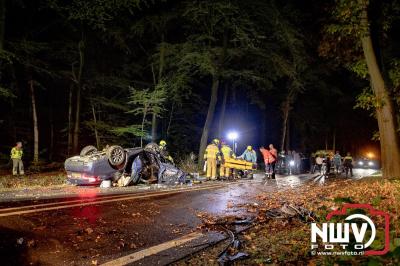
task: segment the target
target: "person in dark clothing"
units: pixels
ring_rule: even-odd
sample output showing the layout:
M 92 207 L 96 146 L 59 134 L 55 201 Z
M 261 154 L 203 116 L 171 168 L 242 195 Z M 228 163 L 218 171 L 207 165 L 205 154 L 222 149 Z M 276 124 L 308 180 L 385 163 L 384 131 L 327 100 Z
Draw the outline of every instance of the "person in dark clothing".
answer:
M 346 176 L 347 177 L 348 177 L 348 173 L 350 172 L 350 176 L 353 177 L 353 159 L 350 153 L 348 152 L 346 157 L 344 157 L 343 164 L 345 170 Z

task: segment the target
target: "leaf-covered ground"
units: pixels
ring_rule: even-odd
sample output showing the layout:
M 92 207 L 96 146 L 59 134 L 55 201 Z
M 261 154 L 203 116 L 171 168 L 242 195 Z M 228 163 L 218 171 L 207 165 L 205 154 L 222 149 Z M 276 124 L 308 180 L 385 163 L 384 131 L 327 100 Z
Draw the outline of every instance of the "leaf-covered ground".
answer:
M 39 187 L 47 187 L 64 186 L 66 183 L 66 177 L 65 173 L 56 171 L 58 172 L 50 172 L 42 174 L 27 174 L 23 176 L 14 176 L 7 174 L 0 175 L 0 191 L 6 191 L 12 189 L 32 188 Z
M 394 180 L 371 179 L 359 181 L 340 179 L 331 179 L 324 185 L 318 185 L 314 183 L 310 183 L 298 188 L 270 193 L 261 193 L 248 200 L 253 203 L 248 205 L 248 216 L 256 216 L 256 220 L 249 229 L 239 234 L 239 238 L 244 246 L 240 250 L 249 254 L 251 258 L 237 262 L 237 264 L 252 265 L 266 265 L 270 264 L 281 265 L 400 265 L 400 181 Z M 364 203 L 369 204 L 380 210 L 390 213 L 390 232 L 391 248 L 389 253 L 384 256 L 369 257 L 363 256 L 312 256 L 310 252 L 310 222 L 303 222 L 298 219 L 274 219 L 266 218 L 265 214 L 269 209 L 280 208 L 284 203 L 300 205 L 314 212 L 318 221 L 322 222 L 326 221 L 326 215 L 333 210 L 341 208 L 344 203 Z M 218 264 L 217 259 L 218 254 L 226 247 L 227 241 L 203 251 L 177 264 L 203 265 Z M 220 221 L 222 217 L 211 217 L 203 214 L 206 226 L 212 225 L 216 221 Z M 379 248 L 381 234 L 377 233 L 377 248 Z M 383 218 L 375 221 L 378 227 L 383 223 Z M 231 203 L 227 208 L 234 208 Z

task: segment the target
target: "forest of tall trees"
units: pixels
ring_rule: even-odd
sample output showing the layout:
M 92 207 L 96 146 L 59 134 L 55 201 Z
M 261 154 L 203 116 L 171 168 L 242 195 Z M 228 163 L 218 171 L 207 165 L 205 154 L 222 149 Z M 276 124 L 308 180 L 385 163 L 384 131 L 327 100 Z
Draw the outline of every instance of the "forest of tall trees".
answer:
M 379 145 L 385 176 L 400 176 L 400 156 L 399 142 L 400 62 L 399 37 L 395 33 L 400 26 L 399 20 L 400 4 L 396 1 L 308 1 L 218 0 L 213 1 L 133 0 L 36 0 L 0 0 L 0 159 L 7 162 L 10 148 L 18 140 L 24 141 L 26 158 L 32 161 L 62 161 L 68 156 L 78 153 L 83 146 L 93 144 L 99 148 L 116 143 L 125 146 L 139 146 L 151 141 L 166 139 L 172 153 L 179 157 L 193 151 L 201 157 L 208 142 L 213 137 L 225 137 L 226 130 L 234 128 L 242 132 L 244 144 L 263 145 L 274 143 L 282 149 L 295 149 L 307 152 L 325 148 L 356 152 Z

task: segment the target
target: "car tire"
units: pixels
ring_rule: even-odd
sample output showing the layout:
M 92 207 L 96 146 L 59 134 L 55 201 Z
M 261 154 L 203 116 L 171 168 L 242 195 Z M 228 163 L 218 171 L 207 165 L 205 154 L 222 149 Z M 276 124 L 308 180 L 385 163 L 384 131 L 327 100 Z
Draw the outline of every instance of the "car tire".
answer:
M 86 156 L 91 155 L 98 151 L 97 148 L 91 145 L 85 147 L 81 150 L 80 155 L 81 156 Z
M 143 163 L 142 159 L 139 154 L 139 156 L 136 157 L 133 162 L 132 167 L 131 175 L 132 183 L 136 185 L 137 184 L 141 181 L 141 177 L 143 168 Z
M 121 146 L 113 145 L 107 149 L 106 153 L 109 163 L 113 166 L 117 166 L 121 165 L 125 162 L 126 156 L 125 151 Z

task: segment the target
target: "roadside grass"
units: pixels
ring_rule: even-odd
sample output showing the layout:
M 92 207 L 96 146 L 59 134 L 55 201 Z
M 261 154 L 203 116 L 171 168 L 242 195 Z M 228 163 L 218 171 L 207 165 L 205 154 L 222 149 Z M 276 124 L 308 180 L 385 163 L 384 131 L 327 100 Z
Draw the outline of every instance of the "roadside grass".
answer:
M 389 180 L 372 178 L 363 180 L 330 179 L 326 184 L 322 186 L 311 183 L 298 188 L 277 192 L 259 194 L 249 200 L 259 202 L 258 209 L 258 221 L 253 227 L 239 235 L 243 245 L 240 251 L 248 253 L 250 258 L 236 263 L 242 265 L 367 265 L 400 265 L 400 180 Z M 370 204 L 376 209 L 390 213 L 390 252 L 384 256 L 320 256 L 311 254 L 310 241 L 311 237 L 310 224 L 301 222 L 297 219 L 265 219 L 266 211 L 275 208 L 280 208 L 284 203 L 300 205 L 314 212 L 317 218 L 318 223 L 326 222 L 326 215 L 332 211 L 339 209 L 346 203 L 361 203 Z M 206 263 L 217 265 L 218 250 L 222 250 L 226 245 L 222 243 L 176 264 L 183 265 L 202 264 Z M 378 232 L 374 248 L 379 249 L 383 248 L 383 233 Z M 384 221 L 378 218 L 373 220 L 378 228 L 382 228 Z
M 54 173 L 39 174 L 19 176 L 5 175 L 0 175 L 0 191 L 5 191 L 9 190 L 26 188 L 45 187 L 63 186 L 66 185 L 66 177 L 63 173 L 59 172 L 52 172 Z

